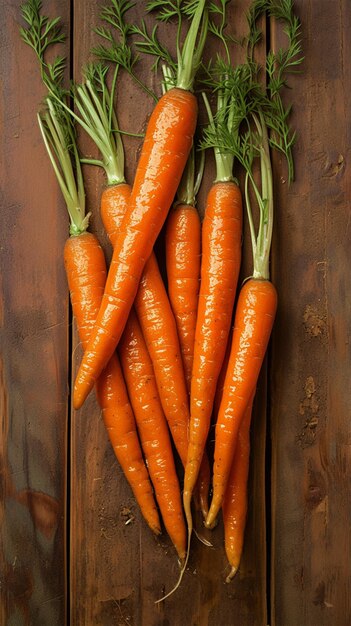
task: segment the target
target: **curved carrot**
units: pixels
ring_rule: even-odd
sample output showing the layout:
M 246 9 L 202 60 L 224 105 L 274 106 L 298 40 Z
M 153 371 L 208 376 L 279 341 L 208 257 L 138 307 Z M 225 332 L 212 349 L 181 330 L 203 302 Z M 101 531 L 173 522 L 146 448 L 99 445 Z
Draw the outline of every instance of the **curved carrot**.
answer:
M 225 548 L 226 553 L 231 569 L 229 574 L 225 580 L 228 584 L 235 575 L 239 566 L 243 547 L 247 510 L 247 504 L 248 500 L 247 491 L 247 485 L 249 469 L 250 445 L 250 427 L 252 411 L 253 394 L 246 409 L 239 431 L 236 449 L 232 463 L 227 486 L 222 506 L 224 526 Z
M 167 425 L 162 409 L 157 389 L 152 363 L 135 313 L 132 309 L 119 345 L 119 352 L 125 378 L 149 472 L 155 491 L 156 497 L 166 529 L 174 545 L 181 560 L 185 558 L 186 542 L 186 529 L 182 511 L 182 506 L 180 490 L 174 462 L 172 448 Z
M 152 363 L 133 307 L 131 311 L 118 348 L 127 385 L 137 424 L 141 442 L 147 462 L 156 497 L 166 529 L 177 550 L 180 559 L 184 559 L 185 549 L 185 526 L 182 512 L 180 492 L 167 425 L 161 404 Z M 115 185 L 105 188 L 101 200 L 101 213 L 103 222 L 112 245 L 115 243 L 127 207 L 131 191 L 130 186 L 124 183 Z M 163 320 L 163 310 L 160 315 Z
M 170 428 L 171 434 L 184 466 L 187 458 L 188 440 L 189 408 L 178 336 L 175 321 L 155 256 L 153 252 L 145 267 L 134 304 L 153 365 L 157 385 L 162 407 Z M 129 185 L 116 185 L 104 190 L 101 203 L 104 207 L 102 214 L 103 221 L 112 245 L 115 243 L 123 216 L 127 208 Z M 129 324 L 130 331 L 134 324 Z
M 158 514 L 148 473 L 142 455 L 133 414 L 129 401 L 121 369 L 117 355 L 113 356 L 99 378 L 96 385 L 97 397 L 102 410 L 103 419 L 116 456 L 137 500 L 143 515 L 151 529 L 157 534 L 161 532 Z M 75 317 L 80 338 L 84 347 L 87 342 L 100 305 L 106 278 L 106 267 L 103 252 L 95 236 L 86 232 L 67 240 L 64 251 L 64 258 L 73 312 Z
M 241 258 L 242 216 L 242 206 L 240 189 L 233 181 L 215 183 L 209 191 L 202 231 L 202 248 L 201 281 L 196 329 L 191 390 L 189 440 L 188 456 L 185 471 L 183 501 L 189 527 L 191 523 L 190 502 L 196 482 L 208 435 L 217 381 L 223 361 L 230 327 Z
M 158 268 L 155 256 L 152 253 L 150 263 L 146 263 L 135 303 L 138 314 L 142 323 L 143 332 L 146 339 L 153 364 L 158 392 L 177 449 L 184 465 L 187 457 L 189 414 L 188 401 L 186 394 L 183 369 L 180 358 L 179 343 L 174 320 L 167 294 Z M 101 211 L 103 222 L 112 245 L 114 245 L 127 205 L 131 190 L 127 184 L 119 184 L 105 188 L 101 201 Z M 197 490 L 197 504 L 205 519 L 208 512 L 208 490 L 210 470 L 207 457 L 201 467 L 201 474 Z M 158 333 L 156 337 L 153 321 L 156 317 L 158 322 Z M 183 428 L 178 427 L 181 420 L 183 424 Z M 133 321 L 128 325 L 133 329 Z M 172 344 L 174 351 L 169 350 Z M 165 349 L 159 349 L 163 344 Z M 174 422 L 178 423 L 173 429 Z M 132 320 L 136 318 L 133 314 Z
M 85 193 L 80 160 L 71 121 L 62 108 L 58 109 L 49 98 L 46 98 L 47 110 L 37 116 L 45 146 L 65 201 L 70 220 L 70 237 L 65 246 L 64 258 L 73 311 L 77 321 L 78 329 L 83 345 L 86 346 L 100 306 L 106 279 L 106 267 L 103 252 L 95 236 L 87 232 L 89 217 L 85 211 Z M 147 470 L 143 460 L 133 416 L 117 357 L 108 364 L 99 383 L 98 398 L 102 404 L 103 415 L 115 453 L 130 484 L 147 522 L 154 532 L 160 533 L 159 519 Z M 40 23 L 40 15 L 35 23 Z
M 176 325 L 164 284 L 160 273 L 155 255 L 153 253 L 146 264 L 135 301 L 135 307 L 152 362 L 154 369 L 162 406 L 177 450 L 184 466 L 187 458 L 188 444 L 189 409 L 187 391 Z
M 168 217 L 166 231 L 166 263 L 168 283 L 168 292 L 177 327 L 185 374 L 188 391 L 190 394 L 190 389 L 193 361 L 196 322 L 200 281 L 201 226 L 199 214 L 195 207 L 187 204 L 179 203 L 173 207 Z
M 269 280 L 250 279 L 243 285 L 239 297 L 236 310 L 232 346 L 216 428 L 214 459 L 213 496 L 206 522 L 206 526 L 212 526 L 221 507 L 228 480 L 230 468 L 236 444 L 238 432 L 247 406 L 257 382 L 266 351 L 274 321 L 277 305 L 277 295 L 275 287 Z
M 77 376 L 74 392 L 74 407 L 79 408 L 91 390 L 95 381 L 113 353 L 123 331 L 131 307 L 136 294 L 145 263 L 150 256 L 155 242 L 163 224 L 179 183 L 191 146 L 197 118 L 197 101 L 193 94 L 182 89 L 174 88 L 163 95 L 156 105 L 149 122 L 136 174 L 129 206 L 116 241 L 101 307 Z

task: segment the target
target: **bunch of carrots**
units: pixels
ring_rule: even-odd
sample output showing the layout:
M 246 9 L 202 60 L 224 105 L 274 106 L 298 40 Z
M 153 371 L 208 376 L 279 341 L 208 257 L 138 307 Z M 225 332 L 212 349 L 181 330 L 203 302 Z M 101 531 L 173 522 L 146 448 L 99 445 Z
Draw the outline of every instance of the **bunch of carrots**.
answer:
M 161 531 L 160 515 L 181 563 L 178 588 L 187 564 L 193 527 L 193 506 L 201 512 L 206 528 L 213 528 L 222 509 L 225 533 L 225 546 L 230 568 L 228 583 L 238 570 L 243 546 L 247 504 L 247 487 L 250 447 L 250 423 L 255 390 L 273 326 L 277 305 L 277 293 L 268 276 L 273 224 L 273 184 L 270 150 L 277 149 L 286 157 L 290 182 L 293 178 L 292 148 L 295 138 L 288 125 L 289 111 L 280 96 L 288 73 L 296 71 L 301 62 L 300 25 L 290 0 L 254 0 L 247 17 L 248 27 L 243 42 L 245 60 L 241 65 L 232 63 L 226 13 L 229 0 L 155 1 L 145 3 L 146 11 L 156 14 L 157 19 L 176 22 L 176 59 L 158 38 L 157 23 L 150 32 L 144 22 L 139 25 L 128 23 L 128 13 L 134 3 L 124 0 L 111 0 L 101 14 L 104 25 L 95 29 L 103 41 L 93 51 L 96 60 L 84 69 L 84 81 L 68 90 L 64 86 L 65 59 L 59 56 L 49 63 L 46 50 L 64 40 L 58 19 L 43 16 L 41 0 L 28 0 L 21 8 L 26 26 L 20 29 L 23 40 L 35 50 L 47 95 L 38 117 L 39 127 L 69 213 L 70 230 L 63 254 L 73 310 L 84 354 L 74 386 L 73 405 L 78 410 L 94 387 L 113 449 L 149 527 L 158 535 Z M 122 136 L 114 106 L 116 85 L 125 71 L 154 102 L 133 183 L 126 182 Z M 101 216 L 114 252 L 108 271 L 101 246 L 94 234 L 88 231 L 82 163 L 103 168 L 107 181 L 101 195 Z M 282 22 L 287 38 L 287 48 L 269 52 L 265 69 L 256 61 L 255 52 L 261 37 L 259 22 L 266 15 Z M 213 150 L 217 174 L 208 194 L 202 223 L 195 203 L 204 172 L 204 151 Z M 253 253 L 253 272 L 237 291 L 241 260 L 244 205 L 246 212 Z M 155 69 L 162 65 L 159 96 L 136 75 L 141 53 L 155 56 Z M 100 153 L 97 159 L 82 157 L 77 146 L 76 126 L 86 131 Z M 163 280 L 153 247 L 165 223 L 167 287 Z M 214 37 L 218 43 L 217 59 L 204 62 L 203 53 L 206 37 Z M 213 469 L 206 450 L 212 420 L 216 424 Z M 197 139 L 199 101 L 209 121 Z M 184 485 L 180 484 L 173 452 L 173 443 L 184 469 Z M 236 174 L 243 171 L 243 195 Z

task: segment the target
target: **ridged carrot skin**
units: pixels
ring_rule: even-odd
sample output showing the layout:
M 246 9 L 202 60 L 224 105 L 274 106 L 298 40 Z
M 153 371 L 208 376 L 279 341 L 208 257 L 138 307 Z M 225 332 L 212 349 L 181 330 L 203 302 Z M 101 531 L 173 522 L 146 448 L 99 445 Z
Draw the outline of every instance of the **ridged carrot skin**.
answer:
M 146 343 L 154 368 L 160 399 L 175 445 L 184 466 L 187 458 L 188 445 L 189 403 L 179 342 L 175 320 L 157 262 L 156 257 L 152 254 L 145 267 L 135 301 L 135 307 Z
M 100 214 L 107 234 L 113 247 L 115 245 L 123 219 L 126 213 L 131 193 L 131 186 L 125 182 L 117 184 L 106 186 L 101 195 L 100 210 Z
M 243 547 L 248 501 L 247 485 L 249 470 L 250 446 L 250 427 L 252 411 L 253 395 L 247 407 L 239 430 L 236 448 L 230 471 L 228 483 L 225 493 L 222 509 L 224 526 L 225 548 L 226 553 L 231 570 L 225 581 L 228 582 L 234 577 L 239 567 Z
M 190 393 L 194 351 L 195 336 L 200 280 L 201 252 L 201 223 L 198 211 L 192 205 L 180 203 L 174 205 L 167 219 L 166 236 L 166 264 L 168 283 L 168 293 L 176 323 L 188 393 Z M 210 479 L 210 468 L 207 455 L 204 455 L 201 465 L 195 495 L 195 504 L 197 509 L 201 510 L 204 520 L 207 516 Z
M 161 405 L 157 389 L 153 366 L 135 313 L 132 309 L 119 344 L 119 353 L 124 374 L 139 433 L 142 446 L 157 500 L 166 529 L 177 551 L 179 557 L 182 561 L 185 557 L 186 543 L 186 529 L 182 511 L 182 505 L 180 489 L 175 467 L 172 448 L 167 423 Z
M 168 283 L 168 292 L 177 327 L 187 386 L 189 394 L 192 373 L 197 312 L 200 282 L 201 248 L 201 224 L 199 215 L 195 207 L 185 204 L 176 204 L 169 213 L 166 230 L 166 263 Z
M 148 125 L 141 155 L 136 173 L 129 206 L 114 247 L 114 251 L 101 307 L 77 376 L 74 393 L 74 407 L 79 408 L 91 390 L 95 381 L 113 353 L 121 336 L 134 300 L 145 263 L 150 256 L 155 242 L 165 220 L 178 186 L 191 148 L 197 120 L 197 99 L 192 93 L 175 87 L 163 95 L 158 102 L 152 114 Z
M 242 203 L 240 190 L 234 182 L 217 182 L 211 188 L 208 195 L 202 230 L 202 246 L 201 283 L 196 328 L 190 402 L 190 420 L 188 457 L 185 471 L 183 500 L 186 513 L 190 511 L 191 498 L 204 451 L 209 430 L 217 381 L 223 362 L 232 317 L 234 301 L 241 260 L 242 218 Z
M 218 378 L 217 383 L 216 391 L 213 406 L 213 417 L 214 423 L 217 419 L 217 418 L 222 398 L 225 379 L 226 374 L 229 361 L 230 354 L 232 341 L 232 327 L 228 337 L 227 344 L 225 354 L 220 373 Z
M 275 317 L 277 305 L 277 291 L 271 282 L 267 280 L 250 279 L 242 287 L 237 304 L 231 352 L 223 391 L 223 395 L 216 426 L 213 479 L 213 496 L 208 517 L 205 523 L 208 527 L 212 526 L 221 507 L 228 480 L 231 463 L 236 444 L 239 429 L 250 398 L 256 385 L 267 348 Z
M 144 517 L 151 529 L 158 535 L 161 531 L 159 518 L 147 469 L 144 462 L 139 442 L 133 413 L 129 401 L 119 362 L 117 356 L 113 355 L 97 382 L 96 390 L 104 421 L 110 440 L 117 458 L 130 485 Z M 64 258 L 73 311 L 75 317 L 80 338 L 84 347 L 87 342 L 100 305 L 106 278 L 106 267 L 103 252 L 95 236 L 89 233 L 84 233 L 67 240 L 64 251 Z

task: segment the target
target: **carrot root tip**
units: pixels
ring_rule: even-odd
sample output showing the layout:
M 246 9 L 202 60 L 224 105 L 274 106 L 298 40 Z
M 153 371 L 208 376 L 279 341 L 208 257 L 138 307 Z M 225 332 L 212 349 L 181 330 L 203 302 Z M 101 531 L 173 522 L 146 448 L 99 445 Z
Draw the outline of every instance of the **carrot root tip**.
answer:
M 235 576 L 238 570 L 238 567 L 236 567 L 232 566 L 231 570 L 227 577 L 226 578 L 225 582 L 228 583 L 230 583 Z
M 212 520 L 211 519 L 209 520 L 207 519 L 204 521 L 204 525 L 207 529 L 212 530 L 217 526 L 218 522 L 218 518 L 217 517 Z
M 214 547 L 212 543 L 201 535 L 196 529 L 194 529 L 194 533 L 198 540 L 203 544 L 208 547 Z

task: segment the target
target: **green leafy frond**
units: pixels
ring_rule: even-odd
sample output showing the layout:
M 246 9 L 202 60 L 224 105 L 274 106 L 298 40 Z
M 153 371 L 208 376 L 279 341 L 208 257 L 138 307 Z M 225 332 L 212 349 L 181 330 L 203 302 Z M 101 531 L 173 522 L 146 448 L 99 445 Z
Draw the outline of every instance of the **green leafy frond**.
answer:
M 152 0 L 147 3 L 146 9 L 148 12 L 157 11 L 157 19 L 167 22 L 168 21 L 175 18 L 181 21 L 182 13 L 182 4 L 184 4 L 183 0 L 178 0 L 174 1 L 170 0 Z
M 42 4 L 41 0 L 29 0 L 21 6 L 21 15 L 27 26 L 20 28 L 20 33 L 22 40 L 34 50 L 39 62 L 42 79 L 46 86 L 61 96 L 63 92 L 62 85 L 63 76 L 65 68 L 65 58 L 61 56 L 57 56 L 52 63 L 47 63 L 45 57 L 48 48 L 55 44 L 63 43 L 65 40 L 65 35 L 61 31 L 60 17 L 56 17 L 51 19 L 47 16 L 41 14 Z
M 126 13 L 137 3 L 127 0 L 110 0 L 110 4 L 105 6 L 101 13 L 101 18 L 108 26 L 99 26 L 94 30 L 104 41 L 91 50 L 98 60 L 105 62 L 111 63 L 124 69 L 142 89 L 157 102 L 157 97 L 152 90 L 147 87 L 138 77 L 135 72 L 135 66 L 139 59 L 139 55 L 135 53 L 129 42 L 129 37 L 135 33 L 136 25 L 129 23 L 126 19 Z
M 165 46 L 159 41 L 157 34 L 158 27 L 155 25 L 149 34 L 145 21 L 142 19 L 141 26 L 133 25 L 131 32 L 132 34 L 137 36 L 135 43 L 136 49 L 141 52 L 155 57 L 155 61 L 153 67 L 154 71 L 157 68 L 160 62 L 166 63 L 171 68 L 175 71 L 176 69 L 176 63 Z

